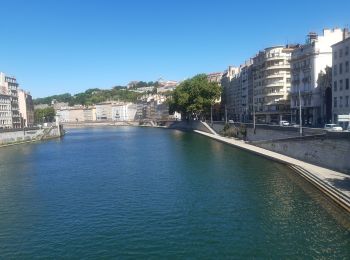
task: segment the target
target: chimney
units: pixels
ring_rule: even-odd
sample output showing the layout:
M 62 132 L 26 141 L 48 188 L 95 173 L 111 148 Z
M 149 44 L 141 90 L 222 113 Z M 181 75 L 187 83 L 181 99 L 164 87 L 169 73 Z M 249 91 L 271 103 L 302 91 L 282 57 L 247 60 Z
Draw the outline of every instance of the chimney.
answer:
M 344 28 L 343 31 L 343 40 L 348 39 L 346 38 L 350 37 L 349 28 Z

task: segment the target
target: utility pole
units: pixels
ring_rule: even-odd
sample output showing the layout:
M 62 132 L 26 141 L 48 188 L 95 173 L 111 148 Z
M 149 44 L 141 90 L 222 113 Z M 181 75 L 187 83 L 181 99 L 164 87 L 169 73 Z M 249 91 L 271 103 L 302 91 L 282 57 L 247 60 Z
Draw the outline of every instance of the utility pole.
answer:
M 255 108 L 254 95 L 253 97 L 253 131 L 255 135 L 256 131 L 256 123 L 255 112 Z
M 300 86 L 299 88 L 298 94 L 299 96 L 299 133 L 301 137 L 302 135 L 302 118 L 301 103 L 301 99 Z
M 211 103 L 211 127 L 213 124 L 213 106 Z

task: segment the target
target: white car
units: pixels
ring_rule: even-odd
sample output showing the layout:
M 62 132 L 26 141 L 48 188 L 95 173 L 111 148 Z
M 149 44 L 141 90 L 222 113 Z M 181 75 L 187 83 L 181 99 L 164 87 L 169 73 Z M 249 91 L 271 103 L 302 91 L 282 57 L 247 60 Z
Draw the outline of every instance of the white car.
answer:
M 325 130 L 330 131 L 343 131 L 342 127 L 338 125 L 334 124 L 326 124 L 324 127 Z
M 287 121 L 285 121 L 283 120 L 279 122 L 279 125 L 282 126 L 288 126 L 291 124 Z

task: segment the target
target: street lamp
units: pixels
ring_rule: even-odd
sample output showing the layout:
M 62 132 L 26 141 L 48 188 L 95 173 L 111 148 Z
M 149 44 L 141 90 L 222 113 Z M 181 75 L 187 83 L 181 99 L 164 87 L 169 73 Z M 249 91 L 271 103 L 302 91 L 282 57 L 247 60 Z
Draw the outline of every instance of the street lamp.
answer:
M 302 135 L 302 117 L 301 104 L 301 100 L 300 85 L 298 89 L 299 103 L 299 133 L 301 137 Z
M 213 124 L 213 105 L 211 102 L 211 127 Z

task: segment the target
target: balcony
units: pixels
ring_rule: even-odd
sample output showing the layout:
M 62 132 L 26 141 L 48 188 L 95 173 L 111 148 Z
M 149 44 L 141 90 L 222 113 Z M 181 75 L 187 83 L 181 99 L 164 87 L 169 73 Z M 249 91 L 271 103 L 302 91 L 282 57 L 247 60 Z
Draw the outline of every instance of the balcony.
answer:
M 289 64 L 284 63 L 282 64 L 277 64 L 265 67 L 265 70 L 280 69 L 290 69 L 291 67 L 291 65 Z
M 273 57 L 266 57 L 265 60 L 268 61 L 279 60 L 283 60 L 290 59 L 290 57 L 284 56 L 275 56 Z
M 287 93 L 284 91 L 280 91 L 276 92 L 273 92 L 264 94 L 267 96 L 282 96 Z
M 266 74 L 265 79 L 280 78 L 285 78 L 283 77 L 287 75 L 284 73 L 277 73 L 275 74 L 267 75 Z
M 286 83 L 283 81 L 273 81 L 275 82 L 271 82 L 265 85 L 265 87 L 271 87 L 282 86 Z

